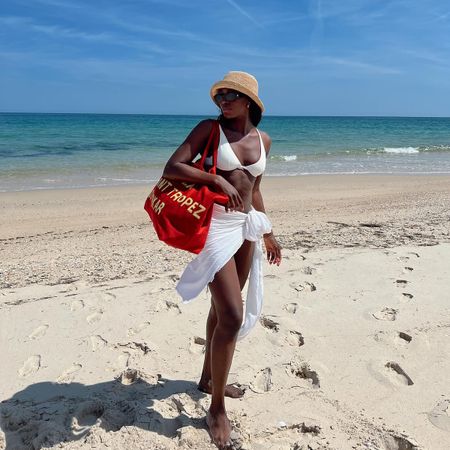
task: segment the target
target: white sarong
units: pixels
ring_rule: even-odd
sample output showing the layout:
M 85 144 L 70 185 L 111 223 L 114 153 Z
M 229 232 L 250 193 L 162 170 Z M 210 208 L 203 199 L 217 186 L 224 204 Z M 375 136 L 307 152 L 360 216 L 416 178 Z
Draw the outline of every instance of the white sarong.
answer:
M 209 232 L 205 246 L 195 259 L 190 262 L 184 271 L 176 287 L 177 291 L 182 298 L 184 303 L 188 303 L 197 297 L 213 280 L 215 275 L 233 256 L 241 246 L 245 240 L 256 242 L 249 277 L 244 319 L 237 339 L 245 337 L 251 330 L 258 320 L 261 313 L 263 301 L 263 283 L 262 262 L 263 256 L 261 239 L 263 234 L 270 232 L 272 228 L 268 217 L 263 213 L 253 209 L 246 213 L 235 211 L 226 212 L 224 206 L 215 203 Z

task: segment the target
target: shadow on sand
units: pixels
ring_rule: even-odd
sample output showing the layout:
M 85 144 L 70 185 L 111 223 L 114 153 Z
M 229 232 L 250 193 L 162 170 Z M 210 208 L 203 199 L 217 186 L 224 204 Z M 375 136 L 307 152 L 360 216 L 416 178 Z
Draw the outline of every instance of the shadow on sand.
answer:
M 85 385 L 78 383 L 62 384 L 47 382 L 33 384 L 0 403 L 0 426 L 5 435 L 5 450 L 37 450 L 64 442 L 85 439 L 94 427 L 101 428 L 106 431 L 117 431 L 126 426 L 134 426 L 153 432 L 171 439 L 176 438 L 181 428 L 187 426 L 199 429 L 205 429 L 205 403 L 206 395 L 197 390 L 197 385 L 190 381 L 164 379 L 160 376 L 144 378 L 137 370 L 129 369 L 115 380 L 93 385 Z

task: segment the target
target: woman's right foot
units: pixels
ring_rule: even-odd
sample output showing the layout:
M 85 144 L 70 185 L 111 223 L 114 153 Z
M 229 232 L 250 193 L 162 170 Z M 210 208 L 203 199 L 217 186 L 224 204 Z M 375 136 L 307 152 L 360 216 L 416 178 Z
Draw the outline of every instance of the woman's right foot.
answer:
M 230 447 L 232 443 L 230 438 L 231 434 L 231 425 L 226 415 L 225 411 L 216 414 L 212 414 L 209 410 L 206 417 L 206 422 L 213 442 L 220 450 L 224 450 Z
M 245 390 L 237 386 L 230 384 L 229 384 L 225 386 L 225 395 L 226 397 L 235 398 L 240 398 L 244 396 Z M 210 394 L 212 394 L 212 383 L 210 379 L 209 382 L 205 383 L 201 381 L 200 381 L 198 385 L 198 389 L 202 392 Z

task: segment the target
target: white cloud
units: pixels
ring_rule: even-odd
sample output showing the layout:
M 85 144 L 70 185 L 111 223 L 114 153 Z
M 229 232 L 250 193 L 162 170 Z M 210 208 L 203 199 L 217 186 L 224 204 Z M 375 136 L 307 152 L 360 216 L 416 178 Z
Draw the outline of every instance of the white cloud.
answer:
M 244 16 L 257 26 L 261 28 L 263 27 L 261 23 L 257 21 L 257 20 L 241 7 L 233 0 L 225 0 Z
M 351 59 L 325 56 L 317 57 L 317 62 L 328 64 L 340 66 L 349 67 L 356 69 L 362 70 L 373 74 L 392 75 L 397 75 L 402 73 L 402 71 L 398 69 L 391 67 L 382 66 L 374 64 Z

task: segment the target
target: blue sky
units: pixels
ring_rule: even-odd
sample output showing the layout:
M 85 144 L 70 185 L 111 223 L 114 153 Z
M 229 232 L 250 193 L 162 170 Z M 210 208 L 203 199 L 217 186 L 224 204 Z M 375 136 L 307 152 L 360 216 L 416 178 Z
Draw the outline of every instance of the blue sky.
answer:
M 294 1 L 262 0 L 6 0 L 0 4 L 0 111 L 142 113 L 183 114 L 215 114 L 216 110 L 209 97 L 209 87 L 229 70 L 244 70 L 254 74 L 260 82 L 260 94 L 269 115 L 371 115 L 450 116 L 450 2 L 446 0 L 300 0 Z

